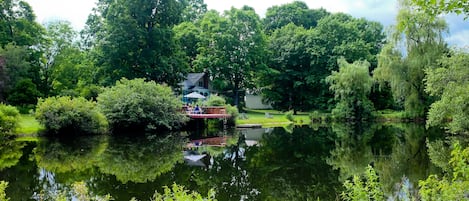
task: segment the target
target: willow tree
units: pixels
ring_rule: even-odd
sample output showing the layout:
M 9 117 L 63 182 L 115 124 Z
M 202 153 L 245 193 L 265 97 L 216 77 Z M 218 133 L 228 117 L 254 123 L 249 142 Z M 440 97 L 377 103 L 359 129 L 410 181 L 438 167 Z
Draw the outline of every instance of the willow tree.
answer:
M 338 59 L 339 71 L 333 71 L 331 75 L 326 78 L 326 80 L 330 85 L 330 89 L 335 93 L 335 98 L 338 102 L 336 106 L 332 111 L 333 117 L 355 121 L 360 121 L 368 119 L 371 115 L 373 108 L 372 102 L 367 98 L 370 93 L 373 82 L 372 78 L 369 73 L 370 62 L 364 61 L 357 61 L 351 64 L 347 62 L 344 58 Z
M 401 7 L 397 19 L 397 25 L 393 27 L 389 39 L 389 43 L 384 46 L 381 52 L 378 56 L 378 67 L 374 72 L 374 78 L 382 82 L 389 82 L 393 93 L 394 98 L 404 106 L 406 114 L 410 117 L 424 117 L 425 113 L 432 101 L 424 90 L 425 69 L 429 68 L 435 64 L 438 58 L 447 51 L 446 44 L 443 38 L 443 33 L 447 31 L 447 24 L 441 19 L 435 19 L 423 12 L 413 9 L 406 0 L 400 2 Z

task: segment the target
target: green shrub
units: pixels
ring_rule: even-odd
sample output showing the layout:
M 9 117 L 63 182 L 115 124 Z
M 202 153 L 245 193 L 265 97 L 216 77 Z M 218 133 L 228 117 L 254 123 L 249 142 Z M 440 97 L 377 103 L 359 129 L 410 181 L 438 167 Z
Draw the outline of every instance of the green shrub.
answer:
M 28 78 L 29 79 L 22 79 L 17 82 L 14 87 L 11 91 L 9 91 L 7 98 L 7 102 L 13 105 L 36 105 L 37 101 L 37 98 L 41 96 L 41 94 L 38 90 L 36 84 L 34 84 L 32 80 Z
M 95 102 L 89 101 L 81 97 L 77 98 L 65 97 L 52 97 L 45 99 L 40 99 L 37 106 L 36 117 L 40 123 L 44 125 L 47 131 L 55 134 L 65 132 L 93 134 L 103 133 L 107 131 L 108 124 L 105 117 L 98 109 Z
M 0 181 L 0 201 L 9 201 L 9 197 L 8 199 L 5 192 L 8 185 L 8 182 L 2 181 Z
M 215 95 L 211 95 L 205 102 L 206 105 L 209 106 L 225 106 L 226 104 L 226 100 L 222 97 Z
M 18 125 L 19 117 L 19 112 L 15 107 L 3 104 L 0 103 L 0 134 L 11 133 L 12 133 L 17 126 Z
M 235 126 L 236 124 L 236 120 L 239 115 L 239 112 L 236 106 L 233 106 L 228 104 L 225 106 L 226 108 L 227 115 L 228 114 L 232 116 L 227 120 L 227 125 L 230 126 Z
M 467 200 L 469 193 L 469 146 L 464 149 L 458 143 L 454 143 L 454 148 L 451 152 L 451 160 L 449 161 L 449 165 L 452 171 L 452 174 L 447 174 L 441 178 L 436 175 L 431 175 L 425 180 L 419 182 L 420 189 L 419 192 L 421 196 L 422 200 Z
M 372 167 L 368 166 L 366 170 L 364 180 L 358 176 L 355 175 L 351 181 L 347 180 L 344 184 L 345 190 L 341 195 L 344 200 L 351 201 L 374 200 L 380 201 L 384 200 L 384 195 L 381 184 L 380 185 L 378 176 Z
M 200 201 L 215 201 L 215 192 L 212 190 L 209 191 L 207 196 L 206 198 L 202 197 L 199 193 L 195 192 L 190 192 L 187 190 L 185 190 L 183 186 L 180 186 L 176 184 L 173 184 L 171 188 L 170 188 L 166 186 L 164 188 L 164 193 L 162 194 L 155 192 L 155 193 L 152 200 L 169 200 Z
M 156 84 L 154 81 L 147 82 L 143 79 L 137 79 L 131 80 L 123 79 L 117 82 L 115 86 L 105 89 L 97 98 L 99 107 L 107 118 L 114 132 L 118 131 L 137 130 L 154 130 L 158 128 L 171 129 L 181 127 L 189 118 L 181 112 L 182 108 L 182 103 L 173 93 L 169 86 Z

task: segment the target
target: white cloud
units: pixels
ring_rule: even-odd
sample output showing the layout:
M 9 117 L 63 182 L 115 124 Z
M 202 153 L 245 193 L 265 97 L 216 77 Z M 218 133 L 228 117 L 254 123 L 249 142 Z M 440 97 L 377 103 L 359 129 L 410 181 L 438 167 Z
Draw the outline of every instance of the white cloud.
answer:
M 446 40 L 450 45 L 451 46 L 462 47 L 469 48 L 469 30 L 464 30 L 462 31 L 461 31 L 454 33 L 448 37 L 447 36 Z
M 56 19 L 65 20 L 71 22 L 73 27 L 78 30 L 82 29 L 84 27 L 86 20 L 92 9 L 95 5 L 96 0 L 26 0 L 32 7 L 37 17 L 37 21 L 42 24 L 52 20 L 58 20 Z

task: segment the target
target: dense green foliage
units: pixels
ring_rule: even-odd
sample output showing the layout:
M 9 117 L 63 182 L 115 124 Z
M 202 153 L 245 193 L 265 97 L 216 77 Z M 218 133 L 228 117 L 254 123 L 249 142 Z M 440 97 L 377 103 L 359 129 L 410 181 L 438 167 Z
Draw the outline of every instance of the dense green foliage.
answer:
M 358 176 L 354 176 L 352 181 L 347 180 L 344 184 L 345 188 L 345 192 L 342 193 L 342 197 L 344 200 L 351 201 L 375 200 L 377 201 L 384 200 L 384 196 L 381 185 L 379 182 L 379 177 L 371 166 L 368 166 L 366 170 L 364 180 Z
M 435 1 L 405 0 L 399 1 L 399 12 L 396 25 L 391 29 L 386 42 L 382 24 L 361 18 L 356 18 L 344 13 L 330 13 L 323 9 L 311 9 L 306 2 L 296 1 L 268 8 L 264 18 L 260 18 L 253 8 L 247 6 L 230 9 L 221 14 L 215 11 L 207 11 L 207 6 L 203 0 L 176 0 L 162 1 L 146 0 L 136 3 L 129 0 L 108 1 L 99 0 L 80 35 L 65 21 L 49 21 L 43 26 L 36 23 L 33 10 L 26 2 L 19 0 L 5 0 L 0 3 L 0 15 L 0 101 L 30 109 L 36 104 L 38 97 L 60 96 L 83 97 L 95 100 L 102 86 L 110 86 L 122 78 L 132 79 L 141 78 L 170 86 L 178 93 L 178 85 L 189 72 L 207 72 L 211 79 L 210 88 L 225 97 L 228 103 L 242 109 L 244 93 L 261 94 L 265 101 L 280 111 L 308 112 L 314 110 L 329 111 L 336 107 L 331 85 L 326 79 L 334 71 L 339 71 L 338 59 L 343 57 L 348 63 L 366 59 L 370 64 L 369 69 L 380 83 L 374 85 L 370 93 L 371 100 L 377 109 L 405 109 L 407 117 L 424 117 L 434 101 L 440 99 L 444 102 L 446 96 L 436 95 L 429 96 L 430 91 L 426 91 L 424 81 L 432 68 L 439 67 L 437 60 L 448 52 L 443 36 L 446 30 L 446 23 L 434 16 L 446 12 L 466 13 L 465 1 Z M 455 116 L 447 115 L 443 119 L 448 120 Z
M 16 91 L 13 93 L 23 93 L 19 90 L 13 90 L 18 86 L 17 82 L 23 79 L 30 78 L 35 87 L 32 94 L 27 94 L 30 98 L 23 100 L 19 100 L 22 102 L 12 102 L 11 104 L 19 105 L 26 104 L 35 104 L 39 94 L 36 90 L 41 91 L 42 82 L 41 77 L 41 52 L 40 48 L 44 41 L 43 35 L 45 32 L 44 28 L 36 22 L 35 15 L 31 7 L 27 2 L 20 0 L 4 0 L 0 2 L 0 81 L 0 101 L 5 101 L 12 92 L 10 90 Z
M 451 158 L 448 164 L 449 168 L 445 174 L 441 177 L 437 175 L 430 175 L 424 180 L 420 180 L 419 183 L 418 195 L 413 193 L 411 188 L 405 179 L 400 182 L 401 187 L 397 188 L 399 194 L 397 198 L 401 200 L 418 200 L 418 198 L 425 201 L 438 200 L 466 200 L 469 187 L 469 167 L 468 163 L 469 155 L 469 147 L 463 149 L 459 143 L 455 143 L 451 152 Z M 363 200 L 385 200 L 383 193 L 383 189 L 381 180 L 383 175 L 378 176 L 372 167 L 368 166 L 365 173 L 365 180 L 360 179 L 358 176 L 354 176 L 352 182 L 347 180 L 344 184 L 346 190 L 342 193 L 343 199 L 356 201 Z
M 15 107 L 7 105 L 0 103 L 0 136 L 4 134 L 6 134 L 14 132 L 18 125 L 19 116 L 19 112 Z
M 263 20 L 264 28 L 268 34 L 287 25 L 293 23 L 294 25 L 303 27 L 307 29 L 315 27 L 320 19 L 330 14 L 329 12 L 322 8 L 320 9 L 309 9 L 305 2 L 299 1 L 293 1 L 295 2 L 285 4 L 278 6 L 273 6 L 267 9 L 266 16 Z
M 469 2 L 466 0 L 435 0 L 431 1 L 425 0 L 412 0 L 412 2 L 420 7 L 420 9 L 433 16 L 437 16 L 440 14 L 445 13 L 449 13 L 464 14 L 466 18 L 469 16 Z
M 448 56 L 442 57 L 439 63 L 439 67 L 434 69 L 427 69 L 426 86 L 425 90 L 431 95 L 439 97 L 440 99 L 431 105 L 428 115 L 427 126 L 446 126 L 451 133 L 469 133 L 469 76 L 469 53 L 463 52 L 453 52 Z M 446 124 L 447 120 L 450 123 Z
M 171 88 L 165 85 L 156 84 L 153 80 L 147 82 L 143 79 L 137 79 L 131 80 L 123 79 L 116 82 L 115 86 L 105 89 L 97 98 L 99 107 L 107 118 L 113 132 L 137 131 L 161 129 L 174 129 L 179 128 L 182 124 L 186 122 L 187 118 L 181 111 L 182 103 L 179 99 L 174 96 Z
M 226 100 L 222 97 L 215 95 L 211 95 L 205 102 L 206 105 L 209 106 L 222 106 L 226 105 Z
M 443 34 L 447 29 L 446 23 L 440 19 L 431 20 L 433 19 L 424 13 L 415 10 L 404 3 L 400 6 L 402 7 L 397 17 L 397 24 L 394 28 L 389 38 L 389 43 L 384 46 L 378 58 L 378 67 L 374 72 L 374 77 L 382 83 L 387 82 L 390 84 L 395 99 L 400 101 L 409 117 L 424 117 L 432 100 L 425 91 L 424 81 L 426 69 L 436 64 L 437 60 L 447 51 L 446 44 L 443 39 Z M 404 56 L 399 49 L 399 43 L 404 43 L 407 55 Z
M 19 46 L 25 46 L 36 45 L 41 42 L 41 36 L 44 32 L 43 28 L 35 21 L 35 15 L 33 11 L 31 6 L 26 2 L 21 0 L 4 0 L 0 2 L 0 10 L 3 10 L 0 14 L 0 19 L 2 19 L 0 22 L 0 47 L 4 47 L 6 44 L 13 43 Z
M 265 68 L 266 44 L 266 39 L 262 31 L 259 17 L 252 8 L 246 6 L 241 9 L 232 8 L 231 10 L 227 11 L 221 16 L 215 12 L 209 12 L 201 21 L 202 33 L 203 37 L 201 43 L 200 52 L 195 62 L 195 66 L 199 69 L 206 68 L 213 78 L 213 85 L 214 89 L 223 92 L 224 95 L 231 98 L 229 102 L 239 107 L 240 97 L 246 89 L 254 88 L 255 85 L 254 80 Z
M 469 192 L 469 146 L 463 149 L 459 143 L 455 143 L 452 151 L 451 152 L 451 159 L 449 162 L 450 167 L 452 171 L 452 175 L 450 174 L 443 176 L 443 178 L 439 178 L 439 176 L 435 175 L 431 175 L 425 180 L 419 182 L 420 193 L 422 200 L 463 200 L 467 199 L 467 195 Z
M 314 109 L 328 109 L 333 108 L 333 96 L 329 90 L 329 86 L 325 80 L 332 72 L 338 70 L 337 58 L 343 57 L 350 62 L 360 60 L 366 60 L 370 62 L 373 69 L 376 65 L 377 61 L 376 56 L 382 45 L 384 36 L 382 32 L 382 26 L 378 23 L 361 19 L 357 19 L 342 13 L 327 15 L 319 20 L 316 27 L 308 30 L 293 24 L 289 24 L 272 32 L 269 42 L 269 49 L 273 50 L 268 63 L 269 69 L 264 75 L 260 86 L 262 90 L 265 100 L 271 103 L 274 108 L 281 110 L 308 111 Z
M 9 198 L 7 197 L 5 192 L 8 185 L 8 182 L 2 181 L 0 181 L 0 200 L 3 201 L 9 201 Z
M 330 83 L 330 89 L 335 93 L 335 98 L 338 102 L 336 106 L 332 111 L 332 115 L 336 118 L 341 119 L 345 119 L 353 121 L 362 121 L 370 118 L 374 107 L 368 97 L 370 93 L 373 81 L 369 73 L 369 68 L 370 64 L 366 61 L 357 61 L 350 65 L 344 58 L 338 59 L 339 71 L 333 71 L 331 75 L 327 77 L 326 81 Z
M 137 2 L 129 0 L 108 1 L 104 0 L 100 0 L 94 13 L 89 16 L 87 24 L 87 28 L 83 32 L 89 42 L 89 47 L 93 48 L 92 55 L 94 62 L 99 68 L 99 82 L 106 85 L 112 85 L 115 81 L 120 80 L 123 76 L 129 79 L 140 78 L 144 78 L 162 83 L 164 82 L 171 86 L 174 86 L 183 79 L 183 75 L 188 72 L 188 66 L 184 59 L 184 54 L 175 41 L 172 27 L 181 21 L 181 14 L 184 8 L 180 1 L 172 0 L 162 1 L 146 0 Z
M 313 101 L 315 94 L 311 93 L 317 86 L 319 80 L 315 79 L 318 73 L 315 68 L 311 66 L 311 61 L 316 58 L 307 51 L 311 45 L 307 43 L 310 39 L 311 31 L 293 24 L 288 25 L 274 31 L 270 39 L 269 49 L 279 50 L 272 53 L 271 60 L 269 64 L 270 67 L 263 77 L 263 91 L 264 100 L 272 104 L 274 108 L 282 110 L 294 110 L 295 112 L 299 110 L 311 108 L 314 103 Z
M 40 95 L 36 85 L 31 78 L 33 75 L 31 62 L 27 60 L 29 54 L 27 46 L 16 46 L 8 43 L 6 46 L 0 48 L 0 100 L 7 101 L 12 104 L 19 105 L 36 104 L 37 99 Z
M 178 200 L 191 201 L 216 201 L 215 196 L 215 192 L 212 190 L 210 190 L 207 196 L 208 197 L 204 197 L 198 193 L 193 191 L 194 192 L 188 192 L 190 191 L 184 189 L 184 186 L 176 185 L 178 184 L 174 184 L 170 187 L 172 188 L 165 186 L 164 189 L 164 193 L 155 192 L 155 195 L 154 195 L 152 200 L 155 201 L 159 200 L 162 201 Z
M 79 44 L 76 40 L 78 35 L 76 31 L 74 31 L 70 23 L 66 21 L 53 21 L 45 24 L 47 32 L 46 36 L 47 42 L 44 51 L 45 63 L 44 61 L 42 73 L 45 90 L 45 95 L 60 95 L 77 96 L 81 95 L 86 97 L 87 94 L 83 92 L 88 85 L 92 84 L 95 78 L 91 62 L 86 57 L 86 53 L 80 50 Z
M 99 110 L 95 102 L 89 101 L 81 97 L 77 98 L 72 98 L 67 96 L 65 97 L 52 97 L 39 100 L 36 111 L 36 117 L 40 123 L 44 125 L 47 131 L 54 134 L 77 134 L 81 133 L 96 134 L 105 133 L 108 128 L 108 124 L 106 118 Z

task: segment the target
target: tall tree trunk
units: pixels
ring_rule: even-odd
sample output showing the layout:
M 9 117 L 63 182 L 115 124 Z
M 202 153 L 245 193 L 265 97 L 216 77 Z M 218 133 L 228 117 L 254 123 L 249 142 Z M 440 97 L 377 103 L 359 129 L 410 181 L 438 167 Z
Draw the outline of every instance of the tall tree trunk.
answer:
M 235 89 L 234 98 L 234 103 L 236 107 L 238 107 L 239 110 L 239 91 L 238 87 L 235 87 L 234 91 Z

